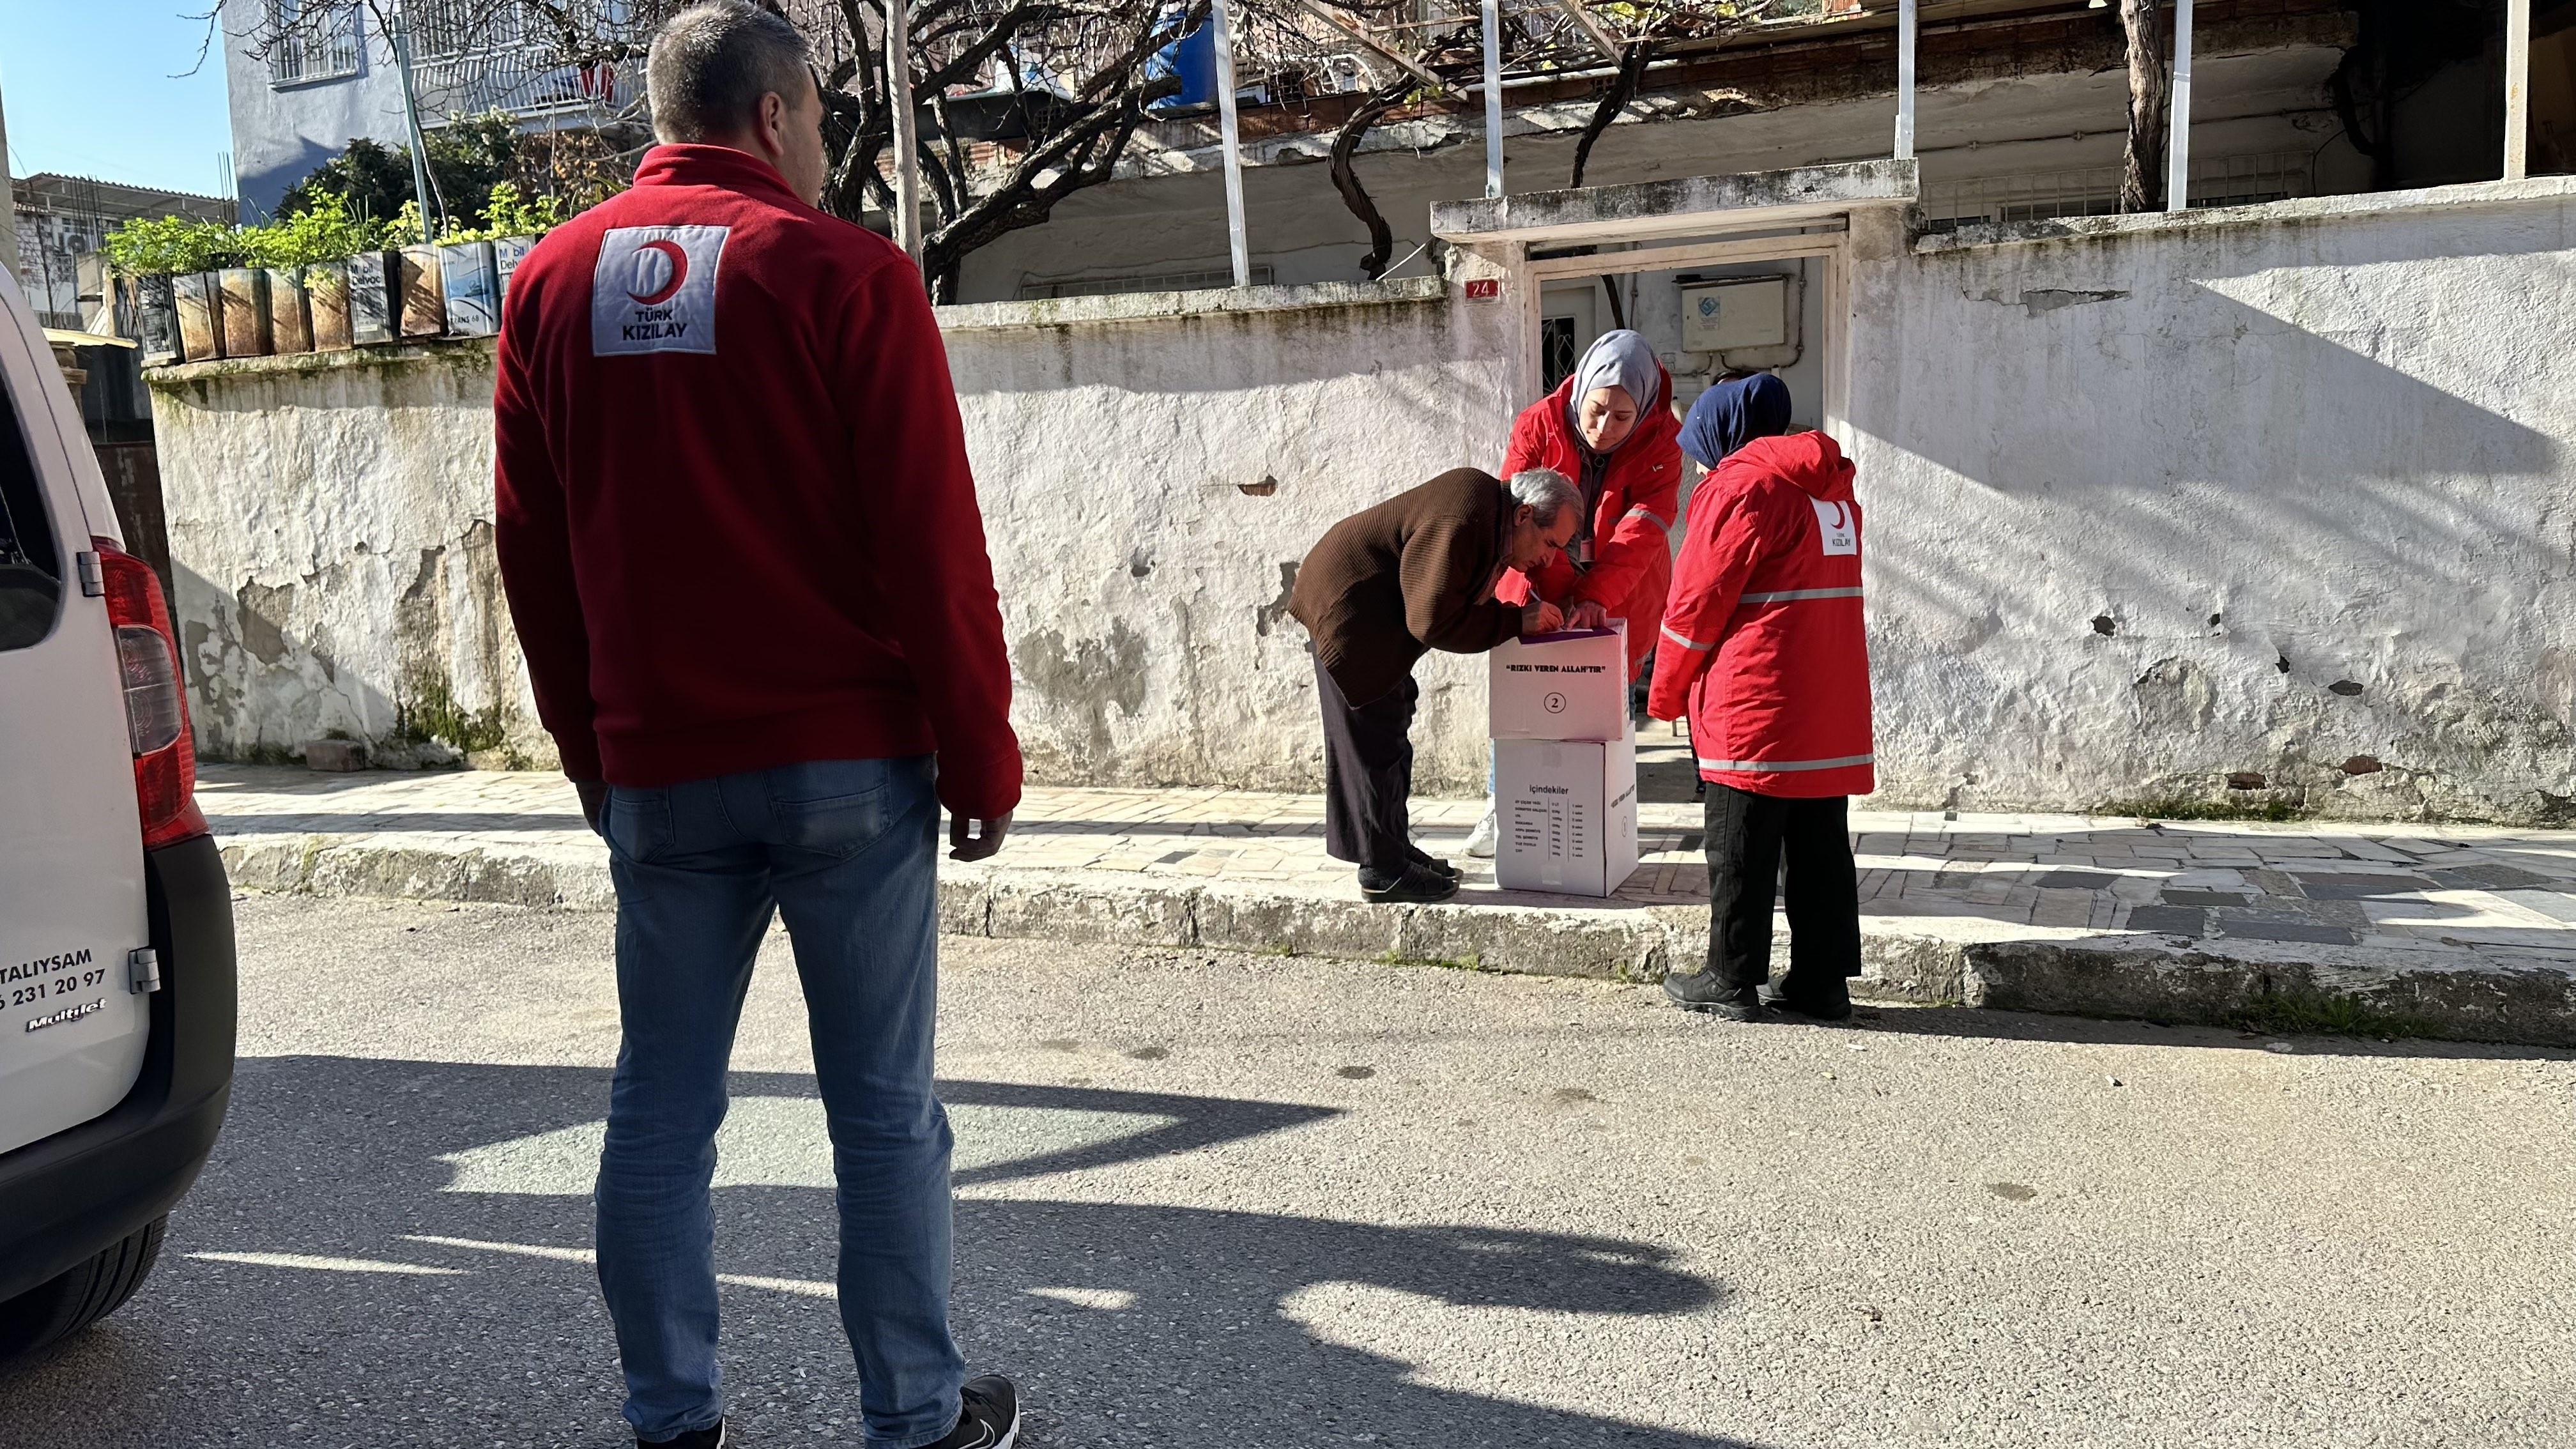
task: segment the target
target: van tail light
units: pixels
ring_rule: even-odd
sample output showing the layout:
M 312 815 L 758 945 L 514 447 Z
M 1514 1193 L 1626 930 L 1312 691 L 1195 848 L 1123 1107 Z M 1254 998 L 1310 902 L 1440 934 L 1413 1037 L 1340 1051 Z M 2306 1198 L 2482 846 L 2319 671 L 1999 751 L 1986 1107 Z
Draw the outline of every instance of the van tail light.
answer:
M 145 849 L 155 849 L 208 833 L 208 825 L 194 800 L 195 763 L 174 632 L 159 583 L 148 565 L 103 539 L 93 538 L 117 649 Z

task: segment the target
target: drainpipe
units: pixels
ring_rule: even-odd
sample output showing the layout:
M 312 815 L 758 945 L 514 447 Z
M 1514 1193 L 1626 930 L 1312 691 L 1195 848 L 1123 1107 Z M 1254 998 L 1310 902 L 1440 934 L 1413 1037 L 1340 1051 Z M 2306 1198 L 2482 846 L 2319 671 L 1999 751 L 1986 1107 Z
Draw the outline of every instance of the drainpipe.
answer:
M 1916 152 L 1916 117 L 1918 0 L 1901 0 L 1898 24 L 1898 103 L 1893 153 L 1896 160 L 1914 159 Z
M 1482 0 L 1481 14 L 1486 154 L 1486 176 L 1485 195 L 1491 199 L 1504 196 L 1503 120 L 1498 0 Z
M 2175 0 L 2175 30 L 2169 115 L 2167 211 L 2182 213 L 2189 209 L 2189 158 L 2191 133 L 2193 0 Z
M 1250 285 L 1248 248 L 1239 145 L 1238 111 L 1233 47 L 1226 0 L 1211 0 L 1211 22 L 1214 28 L 1213 46 L 1220 108 L 1221 136 L 1233 285 L 1240 289 Z
M 2531 0 L 2507 0 L 2506 14 L 2504 179 L 2510 181 L 2524 180 L 2528 174 L 2530 44 L 2532 29 Z

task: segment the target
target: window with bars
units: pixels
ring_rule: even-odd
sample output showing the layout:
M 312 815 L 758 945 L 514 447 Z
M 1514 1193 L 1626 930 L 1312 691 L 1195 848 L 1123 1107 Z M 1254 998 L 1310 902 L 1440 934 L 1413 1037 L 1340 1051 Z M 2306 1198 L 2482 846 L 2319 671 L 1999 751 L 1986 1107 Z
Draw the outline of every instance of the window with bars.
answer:
M 268 58 L 273 85 L 282 87 L 357 75 L 361 61 L 361 0 L 269 0 L 269 17 L 275 41 Z

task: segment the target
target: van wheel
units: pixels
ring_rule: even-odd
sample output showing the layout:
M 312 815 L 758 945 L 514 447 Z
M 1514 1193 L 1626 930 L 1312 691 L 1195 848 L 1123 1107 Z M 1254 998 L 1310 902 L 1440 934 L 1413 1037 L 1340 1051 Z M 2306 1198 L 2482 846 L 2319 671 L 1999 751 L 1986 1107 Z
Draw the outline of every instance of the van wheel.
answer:
M 138 1289 L 155 1264 L 168 1226 L 165 1215 L 54 1279 L 0 1305 L 0 1360 L 45 1346 L 86 1328 L 118 1308 Z

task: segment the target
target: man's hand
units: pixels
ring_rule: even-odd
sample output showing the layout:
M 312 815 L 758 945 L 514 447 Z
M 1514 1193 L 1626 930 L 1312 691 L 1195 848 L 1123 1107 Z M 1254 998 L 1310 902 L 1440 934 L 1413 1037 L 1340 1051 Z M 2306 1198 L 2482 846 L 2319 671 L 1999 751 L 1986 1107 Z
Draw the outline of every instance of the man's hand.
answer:
M 1605 605 L 1595 601 L 1583 601 L 1575 604 L 1566 616 L 1566 627 L 1577 630 L 1599 629 L 1609 627 L 1610 615 Z
M 610 787 L 604 780 L 573 780 L 585 822 L 595 833 L 603 835 Z
M 1523 609 L 1521 633 L 1525 636 L 1557 632 L 1563 627 L 1564 619 L 1560 610 L 1552 604 L 1539 599 Z
M 974 819 L 962 816 L 952 816 L 952 844 L 951 859 L 963 862 L 979 861 L 991 857 L 1000 849 L 1011 823 L 1011 813 L 1005 812 L 999 816 L 986 819 Z

